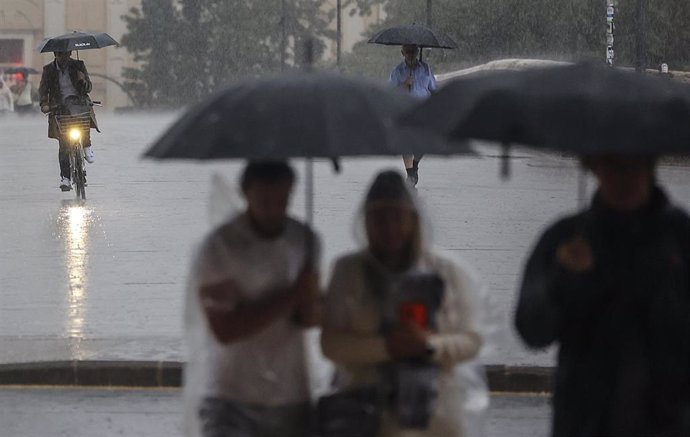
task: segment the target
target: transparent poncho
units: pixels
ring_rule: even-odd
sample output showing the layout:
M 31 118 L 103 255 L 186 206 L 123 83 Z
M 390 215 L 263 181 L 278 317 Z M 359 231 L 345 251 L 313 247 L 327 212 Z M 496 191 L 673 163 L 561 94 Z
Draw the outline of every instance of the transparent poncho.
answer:
M 488 291 L 480 282 L 473 268 L 456 256 L 440 252 L 430 247 L 430 227 L 424 215 L 420 200 L 416 199 L 416 208 L 419 213 L 422 231 L 421 257 L 432 261 L 426 263 L 427 269 L 440 265 L 445 271 L 440 276 L 455 275 L 454 281 L 462 283 L 463 300 L 472 310 L 472 326 L 481 338 L 481 350 L 479 354 L 444 370 L 440 383 L 444 386 L 443 393 L 434 406 L 434 415 L 442 416 L 462 427 L 462 432 L 457 436 L 476 437 L 485 436 L 485 421 L 490 399 L 486 375 L 480 358 L 497 343 L 498 327 L 498 316 L 492 312 Z M 213 384 L 213 375 L 204 372 L 206 361 L 218 358 L 213 355 L 212 339 L 198 301 L 197 290 L 199 279 L 191 275 L 188 282 L 185 316 L 188 361 L 184 374 L 184 392 L 185 426 L 186 436 L 201 437 L 198 413 L 199 402 L 207 395 L 206 388 Z M 315 406 L 320 396 L 326 395 L 338 389 L 337 381 L 343 375 L 334 376 L 334 364 L 324 358 L 319 341 L 320 329 L 311 329 L 304 332 L 304 347 L 302 351 L 308 377 L 311 402 Z M 208 212 L 211 226 L 215 227 L 238 213 L 243 207 L 235 188 L 216 175 L 213 180 Z M 354 224 L 354 238 L 364 252 L 367 246 L 364 228 L 364 208 L 361 207 Z M 436 435 L 420 431 L 419 436 Z M 322 235 L 323 239 L 328 243 L 328 235 Z M 199 270 L 193 267 L 192 272 Z

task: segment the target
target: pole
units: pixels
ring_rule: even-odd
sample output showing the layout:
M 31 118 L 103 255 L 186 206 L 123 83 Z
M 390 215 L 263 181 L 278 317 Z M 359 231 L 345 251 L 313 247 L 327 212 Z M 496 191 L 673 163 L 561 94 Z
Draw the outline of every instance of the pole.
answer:
M 426 0 L 426 26 L 430 28 L 432 27 L 432 0 Z M 423 59 L 423 47 L 420 47 L 420 61 L 424 60 Z
M 337 28 L 336 35 L 336 65 L 339 71 L 341 67 L 342 36 L 342 27 L 341 4 L 341 0 L 337 0 L 336 7 Z
M 647 58 L 647 18 L 648 0 L 637 0 L 636 7 L 635 41 L 636 49 L 636 57 L 635 68 L 638 73 L 642 73 L 646 70 Z
M 280 47 L 281 67 L 281 71 L 285 71 L 286 61 L 286 0 L 281 0 L 281 42 Z
M 426 3 L 426 23 L 427 27 L 431 28 L 432 26 L 432 0 L 427 0 Z
M 614 0 L 607 0 L 607 42 L 606 61 L 607 65 L 612 67 L 614 63 L 614 34 L 615 26 L 614 22 L 615 12 L 615 7 Z

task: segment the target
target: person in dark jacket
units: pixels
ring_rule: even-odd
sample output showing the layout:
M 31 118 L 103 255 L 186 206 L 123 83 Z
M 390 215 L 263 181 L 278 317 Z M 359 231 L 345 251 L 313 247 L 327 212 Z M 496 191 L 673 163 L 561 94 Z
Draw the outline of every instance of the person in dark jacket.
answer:
M 91 103 L 88 94 L 93 88 L 87 71 L 83 61 L 71 59 L 71 51 L 64 52 L 54 52 L 55 60 L 44 66 L 39 88 L 39 94 L 41 110 L 44 114 L 50 112 L 49 120 L 48 137 L 59 140 L 59 158 L 61 182 L 59 187 L 64 191 L 71 191 L 71 174 L 68 145 L 60 139 L 60 134 L 54 113 L 63 113 L 65 106 L 74 103 L 80 105 Z M 93 163 L 95 159 L 91 145 L 90 135 L 87 130 L 83 138 L 84 156 L 88 163 Z M 95 114 L 91 107 L 91 128 L 98 130 Z
M 559 221 L 543 234 L 530 257 L 525 270 L 515 320 L 518 332 L 529 346 L 541 348 L 556 342 L 559 347 L 553 401 L 553 436 L 690 436 L 690 219 L 685 211 L 673 206 L 654 178 L 654 158 L 638 157 L 601 156 L 585 158 L 584 162 L 598 180 L 598 189 L 589 209 Z

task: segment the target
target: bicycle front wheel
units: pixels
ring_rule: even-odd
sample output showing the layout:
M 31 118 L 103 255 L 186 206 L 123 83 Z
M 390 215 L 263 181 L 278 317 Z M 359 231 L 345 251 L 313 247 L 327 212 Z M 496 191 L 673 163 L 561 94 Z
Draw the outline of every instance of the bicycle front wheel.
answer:
M 84 166 L 84 160 L 82 154 L 81 147 L 79 147 L 74 149 L 73 156 L 73 161 L 74 165 L 73 170 L 73 180 L 75 188 L 76 196 L 78 199 L 80 198 L 84 200 L 86 199 L 85 192 L 86 180 L 86 176 Z

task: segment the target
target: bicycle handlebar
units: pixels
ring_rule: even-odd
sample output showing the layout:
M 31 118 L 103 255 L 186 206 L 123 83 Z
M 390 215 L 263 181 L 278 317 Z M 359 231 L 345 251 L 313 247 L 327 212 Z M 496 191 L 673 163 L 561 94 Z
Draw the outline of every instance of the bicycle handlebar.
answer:
M 49 107 L 49 111 L 43 114 L 46 116 L 53 114 L 57 111 L 64 107 L 64 105 L 53 105 Z M 95 106 L 102 106 L 102 102 L 100 101 L 89 101 L 91 102 L 87 102 L 87 105 L 92 107 Z

